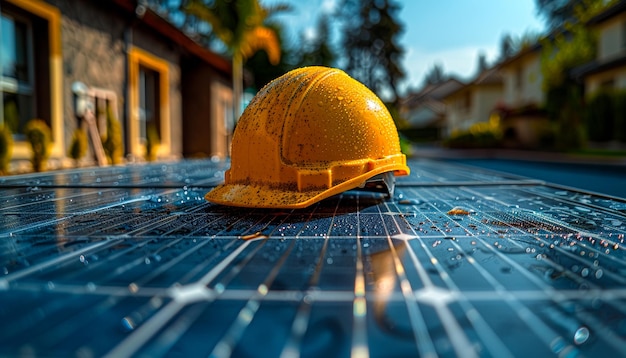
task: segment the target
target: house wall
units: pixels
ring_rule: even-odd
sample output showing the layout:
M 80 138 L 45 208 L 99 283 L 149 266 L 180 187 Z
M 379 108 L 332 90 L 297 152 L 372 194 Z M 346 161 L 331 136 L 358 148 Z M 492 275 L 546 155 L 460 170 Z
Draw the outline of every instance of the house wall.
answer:
M 503 94 L 502 87 L 497 85 L 489 86 L 482 87 L 477 91 L 476 95 L 475 118 L 478 120 L 475 122 L 484 122 L 488 121 L 494 109 L 498 103 L 502 100 Z
M 464 124 L 470 116 L 471 110 L 471 104 L 468 103 L 468 95 L 471 102 L 471 93 L 466 89 L 458 92 L 444 99 L 446 106 L 446 118 L 447 124 L 446 133 L 448 137 L 455 132 L 461 130 L 468 128 Z
M 609 59 L 614 56 L 619 55 L 626 49 L 626 12 L 605 22 L 598 24 L 597 29 L 599 33 L 598 50 L 598 54 L 597 59 L 602 60 Z
M 450 135 L 454 132 L 460 130 L 466 130 L 476 123 L 488 121 L 493 110 L 498 102 L 502 100 L 502 87 L 499 85 L 482 85 L 468 88 L 457 93 L 444 100 L 447 105 L 447 134 Z
M 130 49 L 136 48 L 165 63 L 168 70 L 167 94 L 162 124 L 159 153 L 159 157 L 180 157 L 182 153 L 182 108 L 180 90 L 180 54 L 176 47 L 167 40 L 161 37 L 133 16 L 121 14 L 119 9 L 113 8 L 110 4 L 87 1 L 74 1 L 48 0 L 49 3 L 59 8 L 62 14 L 62 37 L 64 68 L 64 99 L 65 137 L 69 138 L 79 122 L 74 115 L 72 84 L 77 81 L 96 88 L 114 92 L 120 101 L 117 115 L 126 139 L 125 148 L 126 152 L 137 157 L 143 157 L 145 150 L 144 145 L 136 140 L 137 132 L 133 130 L 136 111 L 123 109 L 129 104 L 126 88 L 128 82 L 127 63 Z
M 536 105 L 540 105 L 544 102 L 545 98 L 542 88 L 543 77 L 541 73 L 541 57 L 539 52 L 532 52 L 502 67 L 503 87 L 504 91 L 503 100 L 504 104 L 510 107 L 519 107 L 532 104 Z
M 185 85 L 182 89 L 183 107 L 183 114 L 186 119 L 183 124 L 183 145 L 182 150 L 184 157 L 217 157 L 224 158 L 230 155 L 229 145 L 230 135 L 234 126 L 232 122 L 232 91 L 229 80 L 201 62 L 192 59 L 183 63 L 182 77 Z M 229 128 L 228 121 L 231 120 Z
M 611 88 L 620 89 L 626 88 L 626 66 L 623 67 L 587 76 L 585 79 L 585 87 L 586 95 L 588 96 L 592 95 L 602 88 L 608 83 Z
M 597 60 L 602 61 L 608 61 L 623 56 L 626 52 L 626 12 L 601 23 L 595 29 L 598 33 L 598 49 Z M 584 79 L 585 83 L 586 95 L 588 96 L 592 95 L 602 88 L 609 87 L 607 88 L 621 89 L 626 88 L 626 66 L 623 65 L 618 67 L 588 75 Z

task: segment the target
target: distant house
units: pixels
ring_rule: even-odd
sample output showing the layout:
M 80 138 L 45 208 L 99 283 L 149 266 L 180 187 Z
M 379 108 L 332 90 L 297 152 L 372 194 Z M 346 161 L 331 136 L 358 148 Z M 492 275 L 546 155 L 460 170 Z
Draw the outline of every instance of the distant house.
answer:
M 447 95 L 442 101 L 446 104 L 447 114 L 447 130 L 449 135 L 458 130 L 467 130 L 474 124 L 488 121 L 497 103 L 501 102 L 503 95 L 503 83 L 501 75 L 496 68 L 489 68 L 480 73 L 475 79 Z
M 401 101 L 400 110 L 401 115 L 406 121 L 400 131 L 414 139 L 441 139 L 447 131 L 446 112 L 446 108 L 443 100 L 446 96 L 462 87 L 464 83 L 453 77 L 436 84 L 426 85 L 420 90 L 407 96 Z
M 532 106 L 542 106 L 545 100 L 545 95 L 542 87 L 543 77 L 541 71 L 541 46 L 538 42 L 521 50 L 515 55 L 498 64 L 498 69 L 501 74 L 503 83 L 503 95 L 501 105 L 511 108 L 518 108 Z
M 232 98 L 231 69 L 229 61 L 202 47 L 171 24 L 136 0 L 111 0 L 95 1 L 73 0 L 2 0 L 2 34 L 2 121 L 16 121 L 14 159 L 28 159 L 31 152 L 22 133 L 24 124 L 33 117 L 43 119 L 52 128 L 53 140 L 52 157 L 59 163 L 64 161 L 71 136 L 75 128 L 85 125 L 84 113 L 76 113 L 77 98 L 85 94 L 96 118 L 97 128 L 101 134 L 106 132 L 106 114 L 109 110 L 121 123 L 126 155 L 131 158 L 141 158 L 145 155 L 148 132 L 152 126 L 160 139 L 158 156 L 162 158 L 176 158 L 195 155 L 228 156 L 228 136 Z
M 578 77 L 584 82 L 586 94 L 590 95 L 596 92 L 600 89 L 622 89 L 626 88 L 626 1 L 621 1 L 593 18 L 587 24 L 598 33 L 598 46 L 597 57 L 591 62 L 574 70 L 574 75 Z

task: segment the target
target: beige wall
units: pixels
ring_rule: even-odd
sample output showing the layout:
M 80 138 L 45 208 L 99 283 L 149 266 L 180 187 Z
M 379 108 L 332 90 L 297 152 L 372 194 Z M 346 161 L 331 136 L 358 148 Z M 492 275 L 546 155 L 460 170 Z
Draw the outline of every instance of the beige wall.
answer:
M 605 83 L 612 81 L 613 88 L 618 89 L 622 89 L 626 88 L 626 65 L 624 67 L 587 76 L 585 80 L 586 94 L 591 95 L 599 90 L 603 85 Z
M 499 85 L 486 85 L 478 87 L 469 87 L 445 99 L 447 111 L 446 115 L 447 121 L 447 136 L 458 130 L 466 130 L 476 123 L 488 121 L 491 114 L 496 105 L 502 98 L 502 87 Z M 467 106 L 467 96 L 469 96 L 469 106 Z
M 503 102 L 508 106 L 513 107 L 518 107 L 532 104 L 541 105 L 545 99 L 542 87 L 543 77 L 541 71 L 541 57 L 539 52 L 534 52 L 528 54 L 509 64 L 503 67 L 502 71 L 504 86 Z

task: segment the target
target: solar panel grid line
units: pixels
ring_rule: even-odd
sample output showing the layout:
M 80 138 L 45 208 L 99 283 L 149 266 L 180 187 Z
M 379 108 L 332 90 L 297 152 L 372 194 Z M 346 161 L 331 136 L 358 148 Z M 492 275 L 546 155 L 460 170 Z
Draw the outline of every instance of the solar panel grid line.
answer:
M 300 300 L 295 317 L 291 325 L 289 336 L 280 354 L 280 358 L 295 358 L 300 356 L 300 346 L 309 322 L 312 304 L 314 301 L 312 290 L 318 286 L 321 271 L 324 261 L 323 259 L 328 249 L 329 236 L 332 225 L 331 225 L 317 257 L 314 270 L 307 284 L 307 289 Z M 339 203 L 338 201 L 333 216 L 334 221 Z M 295 240 L 303 229 L 301 229 L 294 237 Z M 306 220 L 310 219 L 313 214 L 312 212 Z
M 409 280 L 406 275 L 404 268 L 392 241 L 390 233 L 386 225 L 385 232 L 393 260 L 395 272 L 400 283 L 399 285 L 406 305 L 411 326 L 413 337 L 416 343 L 420 356 L 425 357 L 436 357 L 437 355 L 434 342 L 428 333 L 427 324 L 418 306 L 413 293 L 413 288 Z M 398 230 L 400 226 L 397 221 L 395 216 L 391 216 L 393 221 Z M 385 203 L 388 213 L 390 210 L 388 203 Z M 383 217 L 379 206 L 379 214 Z M 386 298 L 389 299 L 388 295 Z
M 487 341 L 491 347 L 488 347 L 494 356 L 500 356 L 505 357 L 511 355 L 501 342 L 497 339 L 491 341 Z M 488 336 L 487 339 L 493 339 L 495 336 L 482 320 L 481 320 L 479 316 L 475 316 L 471 321 L 482 329 L 478 332 Z M 433 286 L 423 268 L 419 271 L 422 273 L 423 277 L 430 285 L 426 285 L 426 293 L 429 287 L 432 289 L 437 286 Z M 457 296 L 454 292 L 458 292 L 458 288 L 453 282 L 449 281 L 447 283 L 452 295 Z M 466 312 L 470 312 L 473 310 L 465 300 L 460 299 L 459 302 L 463 305 Z M 467 341 L 466 344 L 465 350 L 472 350 L 471 344 Z M 421 238 L 417 239 L 421 242 L 422 248 L 426 249 L 426 245 Z M 413 253 L 412 257 L 417 266 L 419 261 L 416 259 Z M 443 314 L 447 314 L 447 312 L 443 312 Z M 410 254 L 413 251 L 409 251 Z M 444 275 L 445 278 L 448 275 Z
M 56 265 L 64 263 L 70 260 L 78 258 L 82 255 L 96 250 L 103 246 L 108 246 L 116 244 L 116 240 L 111 240 L 109 241 L 101 241 L 76 251 L 67 253 L 67 254 L 56 257 L 48 261 L 42 262 L 15 272 L 9 273 L 0 279 L 0 288 L 7 288 L 10 283 L 17 280 Z
M 263 299 L 267 294 L 269 289 L 288 256 L 292 252 L 294 242 L 292 239 L 286 250 L 281 255 L 263 282 L 258 287 L 255 293 L 248 301 L 237 317 L 236 321 L 231 325 L 227 333 L 214 348 L 210 355 L 218 357 L 228 357 L 232 354 L 234 347 L 238 344 L 245 329 L 252 319 L 259 308 Z
M 592 233 L 582 232 L 579 231 L 574 238 L 579 240 L 575 244 L 583 247 L 591 253 L 595 253 L 596 258 L 602 256 L 606 258 L 606 260 L 614 261 L 620 265 L 624 265 L 623 260 L 619 260 L 612 256 L 606 255 L 598 249 L 592 246 L 587 245 L 582 241 L 581 237 L 587 237 L 587 239 L 593 238 L 600 241 L 607 241 L 612 247 L 618 242 L 615 242 L 610 239 L 605 239 L 604 236 Z M 548 216 L 542 215 L 542 219 L 552 223 L 557 227 L 563 227 L 572 232 L 576 232 L 575 228 L 561 222 L 553 219 Z M 574 255 L 570 252 L 564 250 L 559 246 L 554 249 L 560 251 L 565 255 L 586 264 L 579 255 Z M 622 284 L 626 282 L 621 276 L 614 274 L 607 270 L 607 275 L 618 281 Z M 541 241 L 545 245 L 549 246 L 552 244 L 538 237 L 536 239 Z M 561 237 L 563 234 L 554 232 L 550 232 L 552 235 L 557 234 Z M 531 222 L 526 222 L 528 226 L 532 226 L 535 224 Z M 533 212 L 527 215 L 535 215 Z M 525 220 L 520 220 L 520 222 L 525 222 Z M 571 234 L 568 234 L 567 238 Z
M 507 297 L 505 301 L 517 314 L 520 319 L 525 322 L 529 329 L 533 329 L 540 332 L 537 336 L 541 338 L 546 346 L 549 347 L 554 338 L 547 338 L 550 337 L 558 337 L 558 334 L 546 325 L 542 324 L 541 320 L 537 317 L 515 298 L 515 296 L 510 294 L 504 287 L 470 257 L 469 263 L 474 266 L 478 273 L 488 281 L 492 285 L 494 294 Z M 450 288 L 457 286 L 450 280 L 448 275 L 444 275 L 445 279 Z M 451 244 L 455 246 L 462 252 L 462 250 L 458 244 L 456 244 L 454 240 L 450 240 Z M 422 246 L 427 250 L 429 249 L 424 245 Z M 505 346 L 502 342 L 499 346 Z M 443 216 L 443 211 L 441 213 Z M 437 264 L 441 267 L 439 263 Z
M 220 294 L 220 290 L 210 290 L 205 286 L 212 281 L 234 261 L 253 241 L 245 241 L 223 260 L 213 267 L 199 280 L 195 283 L 183 287 L 175 286 L 170 289 L 170 293 L 173 297 L 173 301 L 146 322 L 133 331 L 129 336 L 110 351 L 107 355 L 111 357 L 130 356 L 140 350 L 142 346 L 155 336 L 165 325 L 173 319 L 176 314 L 188 304 L 199 298 L 193 294 L 199 291 L 207 292 L 207 296 L 203 298 L 211 301 L 215 299 L 215 296 Z M 256 251 L 253 250 L 251 254 L 247 256 L 248 261 Z M 231 278 L 232 273 L 235 269 L 231 270 Z M 261 246 L 257 246 L 257 251 Z M 241 262 L 238 266 L 242 266 Z M 210 292 L 215 294 L 208 294 Z
M 476 355 L 474 348 L 447 308 L 445 300 L 440 301 L 436 298 L 433 300 L 429 300 L 428 303 L 433 305 L 443 324 L 457 356 L 471 357 Z M 424 285 L 423 292 L 435 292 L 438 290 L 433 284 L 425 270 L 413 252 L 410 245 L 406 248 L 410 255 Z M 423 248 L 425 248 L 424 242 L 419 237 L 416 231 L 413 233 L 421 243 Z M 389 208 L 388 202 L 384 204 Z M 448 281 L 449 287 L 453 286 Z M 395 210 L 400 211 L 396 206 Z M 414 292 L 414 299 L 418 299 L 416 298 Z
M 561 265 L 555 265 L 559 270 L 572 279 L 577 282 L 584 285 L 591 286 L 592 289 L 596 289 L 600 288 L 587 280 L 584 280 L 578 276 L 573 274 L 568 270 L 558 266 Z M 609 345 L 613 346 L 617 351 L 621 351 L 623 354 L 624 348 L 624 344 L 616 344 L 619 340 L 612 339 L 612 340 L 605 342 Z M 565 255 L 569 256 L 575 260 L 579 260 L 581 263 L 586 264 L 580 257 L 581 256 L 574 255 L 568 252 L 564 252 Z M 551 297 L 553 297 L 554 301 L 558 302 L 560 298 L 558 292 L 551 292 Z M 559 222 L 555 222 L 555 225 L 563 225 Z M 605 335 L 604 338 L 605 338 L 612 335 Z M 621 310 L 621 305 L 620 307 L 615 307 Z M 508 203 L 502 203 L 501 204 L 505 205 Z M 542 261 L 546 261 L 545 257 Z M 597 329 L 598 327 L 596 324 L 595 326 Z M 613 305 L 610 302 L 609 305 Z M 586 323 L 589 325 L 589 322 Z

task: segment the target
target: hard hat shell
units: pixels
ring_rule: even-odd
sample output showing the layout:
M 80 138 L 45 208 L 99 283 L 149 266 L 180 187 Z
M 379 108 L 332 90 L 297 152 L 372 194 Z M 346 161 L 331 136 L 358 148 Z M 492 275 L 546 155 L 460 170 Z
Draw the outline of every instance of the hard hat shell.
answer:
M 233 136 L 231 166 L 225 173 L 225 182 L 206 194 L 206 200 L 219 204 L 244 207 L 269 208 L 303 208 L 330 196 L 361 186 L 366 180 L 379 174 L 392 171 L 396 175 L 408 175 L 410 170 L 406 164 L 406 157 L 400 151 L 398 134 L 391 116 L 379 98 L 361 83 L 353 79 L 341 70 L 315 66 L 293 70 L 267 84 L 252 100 L 240 118 Z

